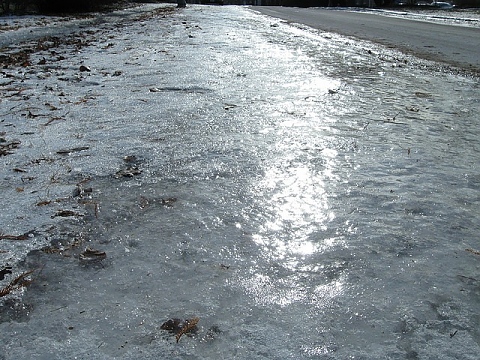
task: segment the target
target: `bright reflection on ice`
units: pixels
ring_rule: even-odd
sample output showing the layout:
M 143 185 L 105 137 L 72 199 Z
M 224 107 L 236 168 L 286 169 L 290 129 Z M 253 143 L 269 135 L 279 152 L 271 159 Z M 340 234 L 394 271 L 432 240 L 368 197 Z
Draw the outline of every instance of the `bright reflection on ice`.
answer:
M 262 274 L 255 274 L 251 277 L 247 277 L 241 280 L 242 284 L 246 291 L 255 301 L 258 304 L 266 306 L 275 304 L 283 307 L 301 301 L 312 304 L 317 308 L 324 308 L 329 306 L 334 298 L 341 296 L 344 290 L 345 279 L 343 277 L 325 284 L 318 285 L 313 289 L 307 289 L 294 275 L 285 279 L 280 279 Z
M 313 89 L 317 93 L 327 93 L 332 90 L 337 88 L 340 86 L 340 82 L 337 80 L 333 81 L 333 80 L 321 77 L 312 77 L 303 81 L 300 85 L 298 90 L 305 92 L 312 92 Z
M 328 305 L 332 299 L 342 294 L 344 290 L 345 279 L 341 278 L 339 280 L 333 281 L 327 284 L 317 286 L 314 290 L 315 297 L 316 303 L 318 307 L 324 307 Z
M 272 167 L 266 171 L 262 185 L 270 195 L 267 207 L 269 215 L 258 233 L 253 236 L 254 241 L 266 251 L 272 258 L 283 259 L 293 255 L 306 256 L 325 249 L 330 246 L 328 242 L 310 239 L 313 231 L 326 229 L 326 224 L 335 218 L 334 212 L 330 210 L 325 186 L 325 180 L 334 176 L 333 171 L 335 152 L 318 154 L 324 156 L 326 165 L 320 173 L 309 164 L 295 163 L 291 164 L 289 160 L 285 159 L 286 165 L 281 164 Z
M 252 296 L 257 304 L 266 305 L 276 304 L 282 306 L 286 306 L 298 301 L 305 300 L 305 294 L 301 290 L 300 286 L 293 280 L 275 280 L 268 276 L 260 274 L 255 274 L 253 277 L 244 279 L 243 284 L 248 294 Z
M 270 276 L 272 269 L 257 269 L 254 275 L 243 280 L 243 285 L 247 292 L 260 304 L 274 304 L 286 306 L 298 301 L 312 303 L 316 307 L 326 307 L 332 299 L 342 294 L 345 285 L 341 268 L 334 277 L 325 276 L 325 271 L 331 271 L 315 264 L 315 259 L 334 248 L 343 246 L 343 238 L 339 236 L 325 236 L 328 232 L 330 224 L 337 217 L 331 206 L 329 198 L 338 180 L 338 152 L 324 139 L 316 128 L 316 119 L 312 120 L 302 118 L 298 119 L 293 115 L 280 120 L 276 129 L 270 129 L 269 134 L 275 133 L 278 137 L 270 159 L 266 163 L 263 179 L 257 186 L 258 197 L 261 201 L 264 212 L 261 217 L 262 221 L 251 238 L 259 248 L 261 256 L 283 274 L 274 271 L 274 275 Z M 307 285 L 304 279 L 312 277 L 318 278 L 318 286 Z
M 287 38 L 277 42 L 271 41 L 254 43 L 246 52 L 265 59 L 265 63 L 283 64 L 277 76 L 264 78 L 269 94 L 260 104 L 266 104 L 261 113 L 266 120 L 258 132 L 268 140 L 269 147 L 264 155 L 262 180 L 253 184 L 254 197 L 258 200 L 258 211 L 253 215 L 256 226 L 251 237 L 258 250 L 260 259 L 253 273 L 240 281 L 247 292 L 260 304 L 277 304 L 283 307 L 295 302 L 306 302 L 325 307 L 327 300 L 337 296 L 343 292 L 342 270 L 319 267 L 317 261 L 324 253 L 329 259 L 329 252 L 344 246 L 342 234 L 337 236 L 331 225 L 336 219 L 337 215 L 328 198 L 335 196 L 335 185 L 340 181 L 339 172 L 338 144 L 332 143 L 332 135 L 338 131 L 336 124 L 339 115 L 347 110 L 332 104 L 342 86 L 340 79 L 329 77 L 318 71 L 320 65 L 313 62 L 309 47 L 290 46 L 284 42 Z M 316 44 L 327 41 L 314 32 L 310 32 L 303 28 L 279 23 L 275 28 L 276 33 L 284 30 L 290 35 L 299 36 L 306 41 L 314 40 Z M 252 69 L 261 73 L 268 73 L 271 68 L 261 65 Z M 326 276 L 325 271 L 333 272 L 334 276 Z M 319 287 L 311 287 L 311 280 Z

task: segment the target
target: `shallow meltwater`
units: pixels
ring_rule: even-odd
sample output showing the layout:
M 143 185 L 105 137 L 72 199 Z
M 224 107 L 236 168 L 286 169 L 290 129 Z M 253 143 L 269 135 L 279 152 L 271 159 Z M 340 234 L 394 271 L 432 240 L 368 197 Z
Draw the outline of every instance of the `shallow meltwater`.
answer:
M 51 68 L 40 81 L 33 73 L 22 80 L 29 97 L 0 124 L 0 136 L 29 144 L 3 158 L 1 188 L 9 194 L 0 201 L 9 214 L 2 215 L 2 234 L 33 230 L 23 244 L 2 241 L 3 262 L 15 269 L 2 272 L 8 285 L 17 269 L 34 270 L 31 284 L 2 298 L 0 358 L 77 359 L 211 359 L 221 357 L 240 359 L 477 359 L 480 346 L 479 287 L 479 206 L 480 192 L 478 118 L 480 109 L 478 80 L 438 70 L 437 66 L 377 46 L 261 16 L 246 8 L 191 6 L 172 15 L 135 21 L 119 30 L 99 24 L 96 40 L 80 50 L 56 49 L 68 55 L 61 68 Z M 45 103 L 62 109 L 62 119 L 45 125 L 21 113 L 45 114 Z M 21 192 L 12 190 L 11 168 L 22 168 L 32 177 Z M 2 112 L 12 107 L 16 97 L 1 100 Z M 88 65 L 91 71 L 78 73 L 78 64 Z M 10 200 L 23 193 L 21 204 Z M 12 259 L 28 253 L 17 265 Z

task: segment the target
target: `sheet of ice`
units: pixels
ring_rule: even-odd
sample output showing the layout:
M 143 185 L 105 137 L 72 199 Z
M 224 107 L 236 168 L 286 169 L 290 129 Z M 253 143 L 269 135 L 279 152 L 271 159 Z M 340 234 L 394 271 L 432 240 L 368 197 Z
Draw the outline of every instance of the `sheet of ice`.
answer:
M 21 144 L 1 159 L 0 231 L 7 235 L 32 234 L 26 241 L 0 240 L 2 263 L 12 266 L 13 273 L 4 275 L 3 286 L 21 271 L 36 269 L 30 286 L 1 299 L 0 356 L 5 359 L 233 358 L 238 359 L 477 359 L 480 348 L 479 286 L 480 256 L 464 249 L 479 249 L 479 82 L 475 79 L 440 71 L 437 66 L 369 44 L 293 26 L 255 14 L 246 8 L 190 6 L 172 14 L 129 22 L 100 24 L 83 30 L 63 45 L 31 53 L 31 66 L 3 68 L 0 131 L 5 144 L 17 139 Z M 166 319 L 200 317 L 197 333 L 179 339 L 159 328 Z M 88 247 L 106 253 L 106 259 L 86 261 L 78 257 Z

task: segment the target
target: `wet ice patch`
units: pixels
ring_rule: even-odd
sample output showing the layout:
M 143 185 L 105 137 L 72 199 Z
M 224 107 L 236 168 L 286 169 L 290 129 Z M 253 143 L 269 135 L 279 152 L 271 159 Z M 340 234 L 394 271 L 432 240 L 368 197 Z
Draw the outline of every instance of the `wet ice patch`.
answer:
M 240 7 L 189 7 L 170 16 L 125 23 L 121 31 L 106 23 L 82 34 L 79 49 L 74 41 L 50 48 L 34 53 L 30 67 L 5 69 L 0 136 L 7 145 L 18 139 L 20 145 L 7 147 L 1 170 L 2 204 L 2 235 L 15 237 L 33 233 L 24 240 L 2 239 L 3 286 L 27 269 L 37 269 L 33 282 L 2 302 L 3 351 L 6 358 L 41 356 L 51 358 L 88 357 L 92 354 L 115 358 L 172 356 L 212 358 L 224 352 L 236 358 L 319 358 L 369 357 L 416 358 L 428 353 L 474 356 L 478 350 L 476 254 L 464 248 L 476 249 L 478 202 L 476 123 L 478 85 L 474 80 L 440 72 L 437 68 L 374 45 L 283 23 L 272 27 L 271 20 Z M 169 319 L 196 319 L 196 330 L 183 335 L 180 342 L 161 326 Z

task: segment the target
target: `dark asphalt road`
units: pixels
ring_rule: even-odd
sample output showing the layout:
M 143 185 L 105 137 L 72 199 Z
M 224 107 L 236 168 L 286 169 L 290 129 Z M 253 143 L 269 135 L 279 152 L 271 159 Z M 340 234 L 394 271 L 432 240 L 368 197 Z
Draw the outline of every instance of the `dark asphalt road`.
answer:
M 385 16 L 378 14 L 329 9 L 276 7 L 267 7 L 257 6 L 252 8 L 266 15 L 293 22 L 304 24 L 325 31 L 332 32 L 365 40 L 376 42 L 425 59 L 442 62 L 474 72 L 480 73 L 480 29 L 418 21 Z

